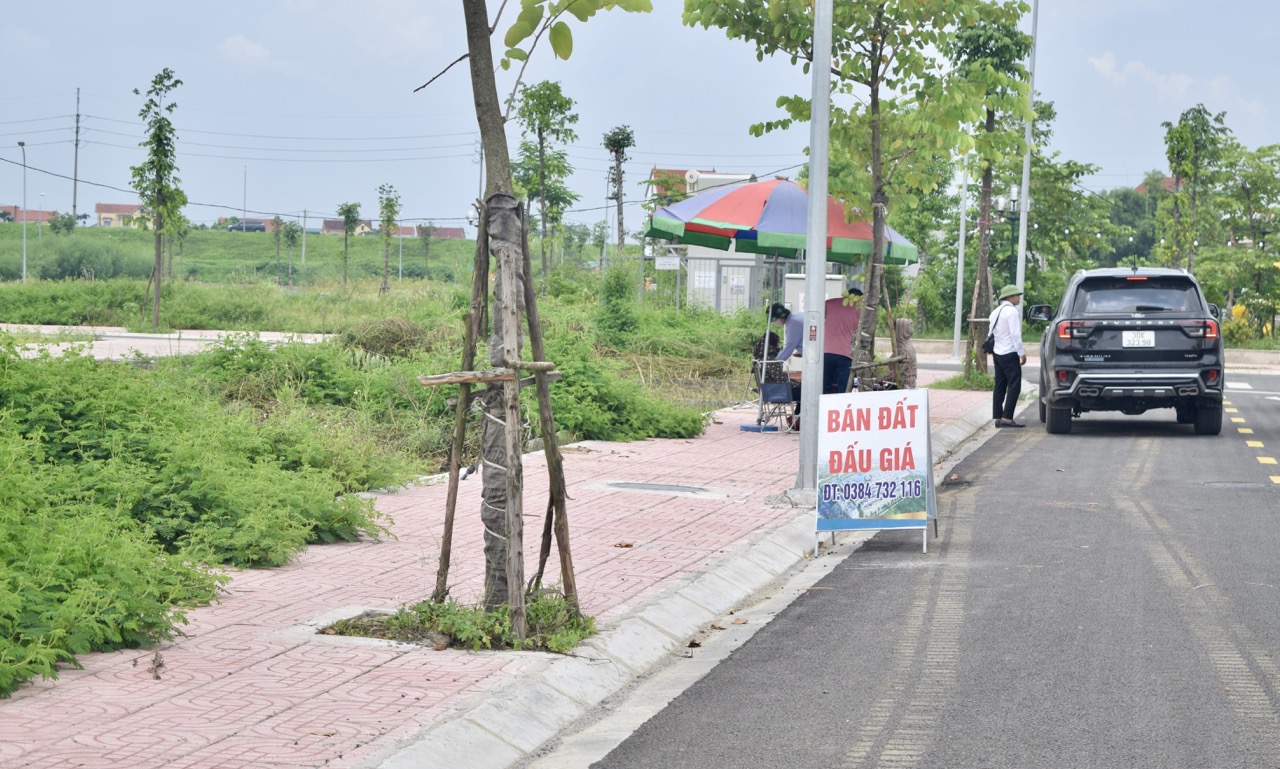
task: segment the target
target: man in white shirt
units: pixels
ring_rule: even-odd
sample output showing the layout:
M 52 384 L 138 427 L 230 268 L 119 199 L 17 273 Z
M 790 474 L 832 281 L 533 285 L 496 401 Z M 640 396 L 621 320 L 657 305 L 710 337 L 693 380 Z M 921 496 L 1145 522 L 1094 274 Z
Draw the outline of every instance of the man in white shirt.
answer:
M 1014 412 L 1021 390 L 1022 367 L 1027 361 L 1021 335 L 1021 315 L 1020 306 L 1022 290 L 1015 285 L 1011 284 L 1003 287 L 998 294 L 999 304 L 990 316 L 989 327 L 994 335 L 993 370 L 994 375 L 993 412 L 996 427 L 1025 427 L 1025 423 L 1014 421 Z

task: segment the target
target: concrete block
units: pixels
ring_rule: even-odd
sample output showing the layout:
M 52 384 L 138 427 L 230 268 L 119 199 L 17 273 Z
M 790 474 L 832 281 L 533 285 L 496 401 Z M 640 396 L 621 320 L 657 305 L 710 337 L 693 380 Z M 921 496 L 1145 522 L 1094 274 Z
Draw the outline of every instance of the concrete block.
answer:
M 465 720 L 470 721 L 524 752 L 528 753 L 554 737 L 564 728 L 585 713 L 583 707 L 542 680 L 537 678 L 529 680 L 516 680 L 468 713 Z
M 680 643 L 684 643 L 698 632 L 701 628 L 715 619 L 719 614 L 692 602 L 678 593 L 666 597 L 641 611 L 639 617 L 665 633 Z
M 631 671 L 611 659 L 596 660 L 575 656 L 558 660 L 539 676 L 544 682 L 586 708 L 593 707 L 629 683 L 632 677 Z
M 789 570 L 803 558 L 803 551 L 790 550 L 774 542 L 770 538 L 749 547 L 743 555 L 745 559 L 759 566 L 776 578 Z
M 715 572 L 705 574 L 695 580 L 679 592 L 685 598 L 717 615 L 727 612 L 749 597 L 754 590 L 752 586 L 732 581 L 724 576 L 725 569 L 717 568 Z
M 524 752 L 509 744 L 470 721 L 461 719 L 444 723 L 428 731 L 380 762 L 371 765 L 383 769 L 456 769 L 461 766 L 470 769 L 505 769 L 524 756 Z
M 639 619 L 629 619 L 621 622 L 618 626 L 585 641 L 580 647 L 583 656 L 596 656 L 611 659 L 628 669 L 634 675 L 642 674 L 676 648 L 677 642 L 671 637 L 647 622 Z

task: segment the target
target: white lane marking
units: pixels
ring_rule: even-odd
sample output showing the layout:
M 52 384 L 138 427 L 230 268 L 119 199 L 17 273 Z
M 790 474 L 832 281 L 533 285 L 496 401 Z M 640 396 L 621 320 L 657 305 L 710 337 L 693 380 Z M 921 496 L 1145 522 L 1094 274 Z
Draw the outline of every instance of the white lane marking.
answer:
M 1230 389 L 1242 389 L 1251 390 L 1254 388 L 1250 384 L 1241 382 L 1227 381 L 1226 386 Z

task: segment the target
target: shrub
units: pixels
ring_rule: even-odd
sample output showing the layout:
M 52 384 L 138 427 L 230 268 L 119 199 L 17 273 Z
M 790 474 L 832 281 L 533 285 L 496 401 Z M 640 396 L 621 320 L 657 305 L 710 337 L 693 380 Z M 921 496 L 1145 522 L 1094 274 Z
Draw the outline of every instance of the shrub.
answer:
M 1256 337 L 1248 318 L 1229 317 L 1221 323 L 1224 344 L 1230 347 L 1243 347 Z
M 11 416 L 0 411 L 0 465 L 5 466 L 5 481 L 0 486 L 0 696 L 7 696 L 21 683 L 33 677 L 56 678 L 58 663 L 75 663 L 73 655 L 142 645 L 174 636 L 176 624 L 186 622 L 183 609 L 210 601 L 223 580 L 179 556 L 167 554 L 145 530 L 109 504 L 93 499 L 82 487 L 83 468 L 49 463 L 37 439 L 24 437 Z

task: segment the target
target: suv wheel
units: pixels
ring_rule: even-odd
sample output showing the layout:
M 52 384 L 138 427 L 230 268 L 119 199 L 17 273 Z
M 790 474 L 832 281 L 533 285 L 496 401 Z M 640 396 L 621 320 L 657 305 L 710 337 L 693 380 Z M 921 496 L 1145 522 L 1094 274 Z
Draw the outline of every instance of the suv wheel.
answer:
M 1072 427 L 1072 417 L 1070 407 L 1065 408 L 1049 407 L 1047 410 L 1047 432 L 1051 434 L 1070 434 Z
M 1218 435 L 1221 431 L 1223 414 L 1222 407 L 1216 404 L 1205 404 L 1197 406 L 1195 416 L 1195 433 L 1202 435 Z

